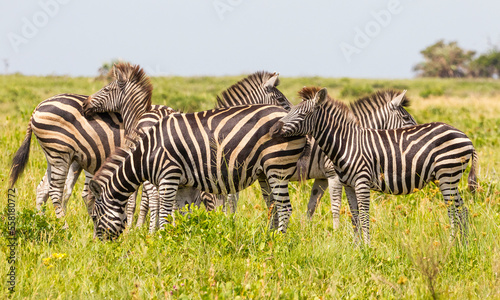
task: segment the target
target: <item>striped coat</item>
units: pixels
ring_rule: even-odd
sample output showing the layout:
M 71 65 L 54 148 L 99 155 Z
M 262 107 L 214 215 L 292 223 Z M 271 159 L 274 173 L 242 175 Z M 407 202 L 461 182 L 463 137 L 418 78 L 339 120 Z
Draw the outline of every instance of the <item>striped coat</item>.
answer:
M 434 181 L 439 187 L 445 201 L 452 203 L 448 207 L 448 212 L 451 222 L 453 236 L 458 225 L 464 239 L 467 235 L 468 212 L 458 191 L 458 184 L 469 162 L 472 158 L 472 166 L 469 175 L 469 188 L 474 189 L 476 185 L 477 154 L 471 142 L 464 133 L 444 123 L 430 123 L 389 130 L 375 130 L 362 127 L 349 109 L 343 104 L 328 97 L 325 88 L 313 93 L 310 88 L 304 88 L 301 93 L 304 101 L 292 109 L 288 115 L 275 124 L 271 130 L 271 135 L 277 137 L 299 136 L 311 133 L 321 148 L 331 160 L 341 181 L 346 186 L 354 229 L 362 234 L 365 243 L 369 244 L 369 217 L 370 189 L 393 194 L 409 194 L 424 187 L 429 182 Z
M 295 171 L 297 160 L 305 145 L 305 138 L 299 137 L 271 139 L 268 131 L 276 121 L 286 115 L 286 111 L 276 106 L 254 105 L 218 109 L 190 114 L 174 114 L 163 119 L 143 135 L 131 149 L 119 149 L 96 174 L 89 184 L 96 197 L 94 216 L 96 234 L 101 238 L 117 237 L 123 230 L 124 226 L 126 198 L 132 193 L 142 181 L 147 180 L 158 186 L 161 200 L 160 211 L 161 220 L 172 214 L 173 200 L 179 187 L 191 186 L 206 192 L 217 194 L 235 193 L 249 186 L 256 180 L 267 180 L 273 195 L 273 202 L 271 206 L 278 217 L 278 224 L 270 225 L 285 233 L 292 209 L 288 194 L 288 180 Z

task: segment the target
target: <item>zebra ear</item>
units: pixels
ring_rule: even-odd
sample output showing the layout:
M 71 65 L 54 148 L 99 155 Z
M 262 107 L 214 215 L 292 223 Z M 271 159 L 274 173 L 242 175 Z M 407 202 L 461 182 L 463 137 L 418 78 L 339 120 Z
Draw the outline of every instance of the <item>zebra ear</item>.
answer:
M 275 72 L 264 84 L 264 87 L 267 88 L 271 88 L 277 86 L 279 83 L 278 76 L 279 78 L 279 73 Z
M 117 81 L 120 86 L 124 85 L 126 83 L 127 79 L 123 73 L 115 65 L 113 69 L 113 75 L 114 77 Z
M 95 180 L 90 180 L 89 185 L 89 187 L 95 198 L 96 199 L 100 199 L 100 196 L 102 192 L 102 189 L 98 182 L 94 181 Z
M 322 88 L 322 89 L 318 91 L 315 97 L 315 106 L 320 105 L 327 99 L 327 95 L 328 93 L 326 88 Z
M 401 94 L 391 100 L 391 104 L 395 107 L 396 107 L 400 106 L 407 90 L 404 90 Z

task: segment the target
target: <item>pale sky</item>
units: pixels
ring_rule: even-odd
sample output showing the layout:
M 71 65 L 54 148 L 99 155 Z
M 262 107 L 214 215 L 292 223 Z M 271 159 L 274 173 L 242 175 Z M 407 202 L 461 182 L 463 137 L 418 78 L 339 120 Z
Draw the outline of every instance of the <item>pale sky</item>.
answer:
M 282 77 L 297 76 L 349 77 L 362 78 L 414 78 L 413 66 L 423 59 L 419 51 L 439 40 L 457 41 L 462 48 L 483 52 L 495 45 L 500 45 L 500 1 L 427 0 L 337 1 L 318 0 L 306 1 L 278 0 L 259 1 L 241 0 L 148 0 L 144 1 L 92 0 L 88 1 L 66 0 L 11 1 L 0 0 L 0 73 L 5 73 L 5 60 L 8 60 L 8 73 L 19 72 L 29 75 L 50 75 L 95 76 L 102 63 L 118 58 L 140 65 L 152 76 L 169 75 L 193 76 L 202 75 L 234 75 L 245 74 L 260 70 L 278 71 Z

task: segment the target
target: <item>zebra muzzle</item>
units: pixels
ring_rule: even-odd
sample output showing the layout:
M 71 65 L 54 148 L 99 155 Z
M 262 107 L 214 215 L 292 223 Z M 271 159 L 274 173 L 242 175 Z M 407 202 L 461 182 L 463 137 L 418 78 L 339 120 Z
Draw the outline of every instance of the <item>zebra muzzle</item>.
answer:
M 93 113 L 91 103 L 90 105 L 92 98 L 92 94 L 91 96 L 87 96 L 89 97 L 84 101 L 83 106 L 83 113 L 86 117 L 92 114 Z
M 280 137 L 282 134 L 282 130 L 284 123 L 280 121 L 278 121 L 271 127 L 270 132 L 270 134 L 271 138 Z

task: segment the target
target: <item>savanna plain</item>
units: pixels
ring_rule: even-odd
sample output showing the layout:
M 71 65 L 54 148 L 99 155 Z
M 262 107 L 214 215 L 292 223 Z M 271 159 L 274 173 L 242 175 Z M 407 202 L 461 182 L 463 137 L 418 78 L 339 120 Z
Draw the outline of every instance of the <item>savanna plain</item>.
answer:
M 311 221 L 306 214 L 312 182 L 291 183 L 289 187 L 293 211 L 287 234 L 279 234 L 268 230 L 268 213 L 257 184 L 242 192 L 236 214 L 227 215 L 219 210 L 208 214 L 203 208 L 193 208 L 191 215 L 176 215 L 176 225 L 151 234 L 146 227 L 138 228 L 134 226 L 112 243 L 93 239 L 93 225 L 82 200 L 83 174 L 79 180 L 71 197 L 65 220 L 56 219 L 50 199 L 42 216 L 35 210 L 35 191 L 46 170 L 46 161 L 36 139 L 32 139 L 30 159 L 25 171 L 16 185 L 16 285 L 13 294 L 8 291 L 7 274 L 10 270 L 7 225 L 8 178 L 11 159 L 23 140 L 31 113 L 38 103 L 51 96 L 61 93 L 92 94 L 108 83 L 106 79 L 61 77 L 38 77 L 18 75 L 0 75 L 0 187 L 2 192 L 0 202 L 0 298 L 55 299 L 250 299 L 264 298 L 301 299 L 428 299 L 500 299 L 500 99 L 500 81 L 464 79 L 451 80 L 435 79 L 388 80 L 310 77 L 306 78 L 282 77 L 279 89 L 294 103 L 298 103 L 297 91 L 304 86 L 315 85 L 328 88 L 330 95 L 336 99 L 348 102 L 381 88 L 408 89 L 407 96 L 413 101 L 408 109 L 419 123 L 438 121 L 448 123 L 465 132 L 472 141 L 479 155 L 479 189 L 474 195 L 467 190 L 467 169 L 460 185 L 460 192 L 470 211 L 470 233 L 467 246 L 451 238 L 446 206 L 437 187 L 432 184 L 409 196 L 394 196 L 371 192 L 371 247 L 353 245 L 353 232 L 344 195 L 339 229 L 333 230 L 327 191 Z M 164 104 L 185 112 L 206 110 L 215 107 L 215 96 L 244 76 L 226 77 L 153 77 L 153 104 Z

